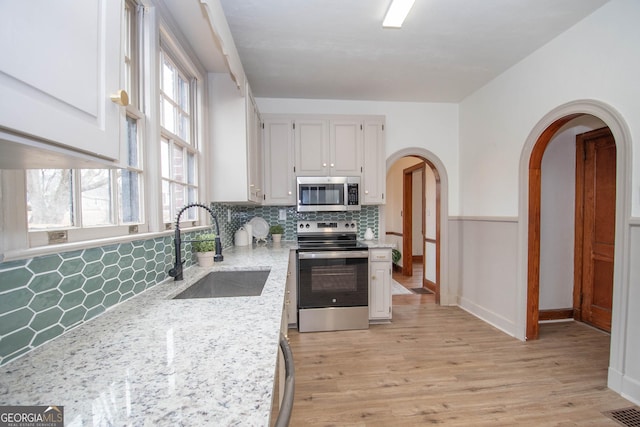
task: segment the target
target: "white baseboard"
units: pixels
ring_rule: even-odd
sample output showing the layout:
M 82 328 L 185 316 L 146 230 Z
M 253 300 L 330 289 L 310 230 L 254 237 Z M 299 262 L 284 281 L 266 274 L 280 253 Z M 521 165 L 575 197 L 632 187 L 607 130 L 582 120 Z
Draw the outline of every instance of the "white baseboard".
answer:
M 463 296 L 460 300 L 460 307 L 471 314 L 486 322 L 505 333 L 516 338 L 515 328 L 515 324 L 511 321 L 466 299 Z

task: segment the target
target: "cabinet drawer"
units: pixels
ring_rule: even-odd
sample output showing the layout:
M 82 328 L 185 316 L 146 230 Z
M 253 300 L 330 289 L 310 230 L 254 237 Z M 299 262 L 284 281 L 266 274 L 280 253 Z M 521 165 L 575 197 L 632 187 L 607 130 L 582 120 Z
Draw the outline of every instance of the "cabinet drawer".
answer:
M 371 249 L 370 252 L 370 262 L 391 262 L 391 250 L 387 249 Z

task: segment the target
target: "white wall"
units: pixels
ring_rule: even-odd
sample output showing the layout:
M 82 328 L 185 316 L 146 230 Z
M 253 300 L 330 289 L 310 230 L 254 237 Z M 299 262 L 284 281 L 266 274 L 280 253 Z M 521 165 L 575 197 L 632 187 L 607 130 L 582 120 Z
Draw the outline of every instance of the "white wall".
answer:
M 535 124 L 547 113 L 558 106 L 578 99 L 596 99 L 612 105 L 626 120 L 634 141 L 640 137 L 640 86 L 637 82 L 640 71 L 640 27 L 638 23 L 640 4 L 637 0 L 613 0 L 464 100 L 460 105 L 460 175 L 461 210 L 463 215 L 514 216 L 518 214 L 518 165 L 524 142 Z M 633 170 L 633 213 L 640 216 L 640 174 Z M 640 164 L 640 149 L 633 151 L 633 165 Z
M 553 110 L 568 103 L 588 99 L 611 106 L 609 121 L 620 119 L 619 134 L 625 137 L 621 144 L 629 142 L 627 158 L 619 159 L 619 170 L 631 169 L 630 189 L 618 194 L 618 206 L 630 206 L 631 220 L 640 223 L 640 147 L 637 141 L 640 136 L 640 85 L 637 81 L 640 70 L 640 27 L 637 23 L 640 16 L 640 2 L 636 0 L 613 0 L 464 100 L 460 105 L 460 211 L 464 216 L 517 218 L 527 213 L 519 212 L 520 198 L 526 201 L 526 195 L 519 193 L 520 176 L 527 171 L 520 171 L 520 158 L 533 130 L 541 120 Z M 522 302 L 526 293 L 526 262 L 512 254 L 520 252 L 526 257 L 526 233 L 509 234 L 510 227 L 506 224 L 497 231 L 499 240 L 506 242 L 515 237 L 507 251 L 479 251 L 488 236 L 465 227 L 461 229 L 463 245 L 461 299 L 469 310 L 482 317 L 499 322 L 504 329 L 522 337 L 526 316 Z M 617 225 L 616 272 L 609 386 L 636 402 L 640 402 L 640 324 L 633 313 L 640 313 L 640 301 L 636 284 L 629 280 L 629 264 L 636 265 L 640 255 L 635 245 L 627 246 L 631 231 L 626 225 L 629 213 L 621 212 L 624 216 Z M 516 262 L 519 270 L 479 282 L 468 274 L 484 266 L 511 266 Z M 501 304 L 495 304 L 485 298 L 487 294 L 499 296 Z M 632 271 L 637 279 L 637 267 Z
M 385 136 L 386 140 L 386 158 L 403 148 L 416 147 L 427 149 L 438 157 L 444 165 L 448 176 L 449 202 L 449 213 L 455 215 L 459 213 L 458 176 L 458 104 L 402 102 L 323 100 L 294 99 L 256 98 L 260 112 L 264 114 L 349 114 L 353 115 L 368 114 L 386 116 Z

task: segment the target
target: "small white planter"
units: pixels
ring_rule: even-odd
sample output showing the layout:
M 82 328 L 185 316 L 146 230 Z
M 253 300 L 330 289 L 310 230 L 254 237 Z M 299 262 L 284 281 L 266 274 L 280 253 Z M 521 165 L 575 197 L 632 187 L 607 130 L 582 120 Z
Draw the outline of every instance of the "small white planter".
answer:
M 208 252 L 196 252 L 197 261 L 199 266 L 202 267 L 209 267 L 213 266 L 214 262 L 214 257 L 215 253 L 214 251 L 210 251 Z
M 282 241 L 281 240 L 282 235 L 280 234 L 272 234 L 272 238 L 274 243 L 278 243 Z

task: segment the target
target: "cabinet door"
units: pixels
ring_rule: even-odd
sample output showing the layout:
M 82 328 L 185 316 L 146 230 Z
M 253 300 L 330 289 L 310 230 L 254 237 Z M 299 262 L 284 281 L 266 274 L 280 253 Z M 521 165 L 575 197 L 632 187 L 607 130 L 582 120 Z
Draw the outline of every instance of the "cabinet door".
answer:
M 334 176 L 361 176 L 362 166 L 362 125 L 360 121 L 350 121 L 332 120 L 330 124 L 331 131 L 330 138 L 330 174 Z
M 297 259 L 295 250 L 291 250 L 290 252 L 288 269 L 286 283 L 286 290 L 287 294 L 285 300 L 285 302 L 288 314 L 288 321 L 289 325 L 297 325 Z
M 296 159 L 295 164 L 297 176 L 324 176 L 329 174 L 329 142 L 328 121 L 324 120 L 295 120 L 295 153 Z
M 264 194 L 263 185 L 263 160 L 260 116 L 255 102 L 251 96 L 247 95 L 247 133 L 248 155 L 248 195 L 249 200 L 258 203 L 262 203 Z
M 268 205 L 296 205 L 296 199 L 294 170 L 293 121 L 289 119 L 265 119 L 263 132 L 265 177 L 264 175 L 265 193 L 264 203 Z
M 121 20 L 123 5 L 121 0 L 86 1 L 79 0 L 35 1 L 0 1 L 0 16 L 4 16 L 0 31 L 0 126 L 107 159 L 116 160 L 120 157 L 119 130 L 121 107 L 110 100 L 110 94 L 116 93 L 120 88 L 121 52 Z
M 370 319 L 391 319 L 391 251 L 387 249 L 372 249 L 370 252 L 370 284 L 369 307 L 369 315 Z M 378 259 L 382 261 L 375 261 Z
M 386 170 L 385 163 L 383 122 L 379 121 L 371 121 L 365 120 L 363 133 L 364 141 L 364 160 L 362 186 L 362 204 L 381 204 L 385 203 L 384 198 L 386 183 Z

